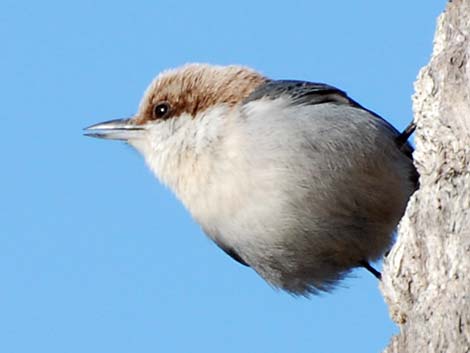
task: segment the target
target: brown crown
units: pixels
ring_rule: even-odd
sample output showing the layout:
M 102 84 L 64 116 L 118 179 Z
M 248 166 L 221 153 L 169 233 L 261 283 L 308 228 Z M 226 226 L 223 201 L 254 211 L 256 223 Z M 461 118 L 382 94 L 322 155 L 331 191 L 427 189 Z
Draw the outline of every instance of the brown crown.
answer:
M 135 119 L 136 124 L 143 124 L 154 119 L 153 111 L 155 106 L 166 101 L 170 106 L 170 111 L 165 118 L 179 116 L 186 113 L 194 117 L 210 108 L 221 104 L 232 107 L 240 103 L 257 87 L 267 80 L 264 76 L 248 68 L 237 66 L 214 66 L 202 64 L 190 64 L 177 69 L 166 71 L 159 75 L 150 85 L 141 103 L 138 115 Z

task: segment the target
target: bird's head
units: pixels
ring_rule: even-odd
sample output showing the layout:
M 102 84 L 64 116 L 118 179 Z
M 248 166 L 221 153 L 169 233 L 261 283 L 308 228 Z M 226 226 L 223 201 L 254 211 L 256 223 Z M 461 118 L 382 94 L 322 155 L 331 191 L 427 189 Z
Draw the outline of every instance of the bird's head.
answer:
M 239 66 L 216 66 L 204 64 L 189 64 L 182 67 L 166 71 L 160 74 L 151 82 L 142 99 L 137 113 L 132 118 L 112 120 L 93 125 L 85 129 L 85 135 L 99 138 L 125 141 L 138 150 L 145 158 L 148 164 L 162 181 L 172 184 L 167 175 L 172 170 L 177 173 L 178 164 L 187 156 L 201 153 L 217 140 L 224 129 L 219 128 L 228 121 L 230 114 L 236 110 L 255 88 L 266 81 L 265 77 L 250 69 Z

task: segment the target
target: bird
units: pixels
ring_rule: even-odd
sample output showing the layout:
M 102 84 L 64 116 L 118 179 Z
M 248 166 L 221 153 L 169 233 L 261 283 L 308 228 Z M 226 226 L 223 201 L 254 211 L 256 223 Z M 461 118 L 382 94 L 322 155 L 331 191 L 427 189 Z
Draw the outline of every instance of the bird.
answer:
M 308 296 L 332 291 L 355 268 L 364 267 L 380 279 L 380 273 L 369 264 L 383 256 L 391 248 L 396 227 L 405 211 L 408 200 L 418 186 L 418 175 L 412 159 L 413 148 L 407 140 L 415 128 L 412 123 L 402 134 L 382 117 L 358 103 L 341 90 L 328 84 L 296 80 L 280 80 L 272 79 L 248 67 L 236 65 L 222 66 L 199 63 L 193 63 L 164 71 L 155 77 L 146 90 L 136 113 L 131 118 L 106 121 L 85 128 L 85 135 L 98 138 L 124 141 L 140 153 L 158 180 L 173 192 L 208 236 L 227 254 L 241 264 L 251 268 L 273 287 L 297 296 Z

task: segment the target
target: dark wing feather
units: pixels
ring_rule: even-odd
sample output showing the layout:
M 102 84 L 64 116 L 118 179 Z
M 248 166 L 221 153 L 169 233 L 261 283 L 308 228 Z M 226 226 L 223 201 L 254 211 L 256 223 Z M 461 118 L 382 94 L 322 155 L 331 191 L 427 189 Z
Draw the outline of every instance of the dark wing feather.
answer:
M 261 85 L 256 89 L 246 98 L 245 103 L 263 98 L 274 99 L 284 96 L 289 96 L 296 104 L 320 104 L 330 102 L 334 102 L 342 104 L 349 104 L 352 100 L 349 99 L 346 93 L 332 86 L 326 84 L 292 80 L 270 80 Z
M 243 259 L 234 249 L 227 245 L 217 240 L 214 240 L 217 245 L 228 255 L 234 260 L 245 266 L 248 266 L 249 268 L 249 264 L 244 261 Z
M 329 103 L 344 105 L 348 105 L 369 112 L 370 114 L 383 121 L 388 128 L 398 137 L 400 134 L 391 124 L 374 112 L 364 107 L 351 98 L 343 91 L 333 86 L 322 83 L 315 83 L 306 81 L 290 80 L 269 80 L 257 88 L 245 99 L 244 103 L 248 103 L 262 98 L 269 99 L 276 99 L 286 95 L 291 98 L 294 104 L 300 104 L 311 105 Z M 397 140 L 397 144 L 404 154 L 410 158 L 413 151 L 412 146 L 408 143 Z
M 299 104 L 310 105 L 330 103 L 342 105 L 348 105 L 366 111 L 383 122 L 386 127 L 396 136 L 397 147 L 402 151 L 402 153 L 412 160 L 412 154 L 414 150 L 410 143 L 402 138 L 406 135 L 406 131 L 401 134 L 393 126 L 380 116 L 374 112 L 364 107 L 351 98 L 343 91 L 335 87 L 328 84 L 294 80 L 269 80 L 255 89 L 245 100 L 244 103 L 248 103 L 260 99 L 276 99 L 286 95 L 292 99 L 293 104 Z M 415 169 L 409 179 L 417 185 L 418 175 Z

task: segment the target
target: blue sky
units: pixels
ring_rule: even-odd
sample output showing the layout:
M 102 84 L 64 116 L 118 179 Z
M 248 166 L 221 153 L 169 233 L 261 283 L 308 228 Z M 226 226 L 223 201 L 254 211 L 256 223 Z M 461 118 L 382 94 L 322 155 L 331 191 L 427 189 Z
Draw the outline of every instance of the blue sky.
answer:
M 430 57 L 436 17 L 443 9 L 446 1 L 325 1 L 255 2 L 244 0 L 234 2 L 108 1 L 0 1 L 0 95 L 2 100 L 0 154 L 3 167 L 0 177 L 0 352 L 94 353 L 113 352 L 272 352 L 379 352 L 397 330 L 390 319 L 374 277 L 359 269 L 333 293 L 308 299 L 296 298 L 272 289 L 250 270 L 235 263 L 211 243 L 170 192 L 156 182 L 138 154 L 120 142 L 99 141 L 82 136 L 82 128 L 95 122 L 129 116 L 135 111 L 142 93 L 154 75 L 163 69 L 195 61 L 222 64 L 238 63 L 251 66 L 272 77 L 328 82 L 347 91 L 352 97 L 402 129 L 411 118 L 412 85 L 418 71 Z

